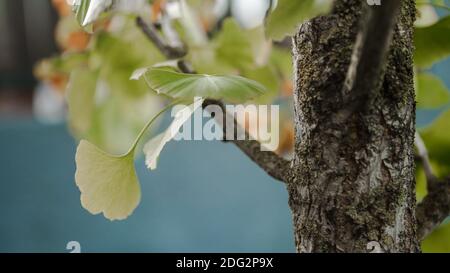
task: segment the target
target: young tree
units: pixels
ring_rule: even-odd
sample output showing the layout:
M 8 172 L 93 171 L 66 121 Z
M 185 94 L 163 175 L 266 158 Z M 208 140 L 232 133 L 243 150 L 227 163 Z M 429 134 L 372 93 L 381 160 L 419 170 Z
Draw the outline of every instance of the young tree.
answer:
M 313 0 L 279 0 L 276 9 L 268 8 L 265 33 L 270 37 L 281 40 L 288 34 L 292 36 L 293 92 L 295 138 L 292 160 L 288 160 L 273 152 L 262 151 L 260 143 L 256 140 L 224 139 L 235 144 L 268 174 L 286 184 L 293 221 L 297 252 L 369 252 L 374 250 L 386 252 L 419 252 L 421 241 L 450 214 L 450 178 L 438 179 L 421 136 L 416 131 L 415 121 L 416 105 L 415 76 L 418 88 L 445 89 L 437 78 L 416 72 L 449 55 L 450 49 L 448 16 L 426 28 L 415 28 L 417 4 L 414 0 L 363 1 L 357 0 L 317 1 Z M 159 28 L 137 16 L 137 27 L 152 44 L 149 63 L 157 66 L 136 70 L 132 79 L 145 78 L 148 85 L 159 94 L 169 95 L 176 102 L 198 96 L 207 98 L 186 108 L 165 133 L 151 140 L 144 147 L 148 168 L 155 169 L 157 158 L 164 145 L 174 137 L 172 129 L 179 129 L 188 116 L 200 107 L 215 105 L 225 109 L 221 101 L 246 102 L 266 89 L 254 81 L 235 76 L 214 76 L 194 73 L 217 73 L 230 75 L 234 70 L 244 77 L 260 80 L 274 67 L 280 73 L 280 57 L 270 66 L 256 66 L 261 78 L 250 73 L 256 62 L 252 52 L 245 51 L 251 44 L 233 21 L 219 20 L 210 31 L 215 47 L 203 46 L 211 40 L 195 27 L 191 15 L 180 20 L 185 33 L 176 33 L 181 27 L 170 20 L 164 7 L 165 1 L 152 1 L 153 14 L 159 16 Z M 159 114 L 146 125 L 125 155 L 120 157 L 106 154 L 87 141 L 82 141 L 78 147 L 76 181 L 82 193 L 81 199 L 84 207 L 94 214 L 102 212 L 108 219 L 122 219 L 127 217 L 139 203 L 140 191 L 133 164 L 136 146 Z M 94 92 L 69 93 L 69 103 L 72 125 L 83 132 L 77 136 L 94 138 L 83 128 L 92 117 L 86 115 L 86 101 L 92 100 L 98 84 L 97 77 L 103 72 L 87 72 L 78 70 L 72 73 L 72 86 L 78 82 L 91 85 Z M 106 10 L 119 9 L 120 1 L 91 1 L 73 2 L 78 20 L 86 28 Z M 428 195 L 416 205 L 415 142 L 427 181 Z M 434 141 L 439 149 L 450 146 L 433 127 L 422 133 L 426 140 Z M 99 33 L 93 47 L 98 52 L 110 50 L 107 42 L 121 42 Z M 272 49 L 272 40 L 257 40 L 260 53 Z M 419 94 L 419 105 L 436 102 L 431 91 L 424 100 Z M 447 114 L 438 125 L 448 126 Z M 251 33 L 257 37 L 264 33 L 259 30 Z M 185 0 L 176 3 L 188 9 Z M 426 43 L 431 43 L 429 53 L 424 48 Z M 216 116 L 226 132 L 225 123 Z M 212 55 L 214 65 L 207 65 Z M 286 41 L 275 45 L 284 48 Z M 79 120 L 80 112 L 84 112 L 84 119 Z M 161 63 L 164 58 L 175 61 Z M 266 56 L 262 63 L 271 63 Z M 443 5 L 428 2 L 424 5 Z M 146 52 L 140 49 L 131 54 Z M 242 48 L 230 50 L 233 46 Z

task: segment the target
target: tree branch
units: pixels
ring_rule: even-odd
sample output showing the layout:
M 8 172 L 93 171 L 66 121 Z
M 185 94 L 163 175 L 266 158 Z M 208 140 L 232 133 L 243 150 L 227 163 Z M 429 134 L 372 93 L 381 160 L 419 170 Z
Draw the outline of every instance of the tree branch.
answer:
M 214 105 L 220 107 L 223 113 L 225 114 L 220 121 L 218 116 L 214 116 L 216 122 L 222 126 L 223 130 L 223 141 L 233 143 L 268 174 L 278 180 L 285 182 L 289 180 L 290 172 L 290 166 L 291 162 L 284 159 L 271 151 L 262 151 L 262 146 L 260 142 L 252 139 L 248 132 L 240 126 L 234 116 L 227 112 L 225 106 L 222 102 L 208 99 L 204 101 L 203 107 L 206 108 L 209 106 Z M 226 130 L 233 127 L 232 135 Z M 243 136 L 238 137 L 238 132 L 243 132 Z M 229 124 L 230 120 L 233 124 Z M 238 139 L 246 139 L 244 141 Z
M 344 119 L 356 111 L 365 109 L 370 102 L 371 93 L 375 90 L 378 90 L 381 85 L 384 74 L 386 59 L 391 43 L 395 24 L 401 5 L 402 0 L 390 0 L 383 1 L 381 6 L 371 6 L 367 5 L 365 12 L 362 16 L 361 26 L 361 30 L 358 34 L 347 75 L 342 92 L 346 106 L 343 115 Z
M 428 156 L 428 152 L 426 146 L 419 133 L 416 131 L 415 138 L 415 144 L 418 152 L 418 156 L 422 163 L 426 177 L 428 194 L 417 207 L 416 211 L 416 215 L 418 226 L 418 237 L 421 241 L 428 235 L 450 215 L 450 176 L 442 181 L 438 180 L 434 173 Z
M 158 48 L 165 57 L 169 59 L 176 59 L 184 57 L 186 54 L 185 50 L 181 48 L 176 48 L 172 47 L 164 41 L 164 40 L 153 25 L 146 24 L 142 18 L 138 17 L 136 21 L 137 26 L 140 28 L 142 32 L 146 35 L 148 39 L 152 41 L 154 45 Z
M 427 182 L 427 188 L 429 192 L 434 187 L 437 182 L 437 178 L 435 175 L 430 162 L 427 149 L 423 140 L 418 132 L 416 132 L 415 137 L 415 145 L 417 149 L 417 154 L 419 158 L 422 163 L 425 175 Z
M 416 212 L 416 216 L 417 220 L 418 228 L 417 232 L 419 240 L 423 240 L 425 238 L 450 215 L 450 176 L 445 179 L 435 184 L 435 185 L 428 194 L 417 207 Z
M 282 158 L 273 152 L 261 151 L 261 143 L 255 140 L 251 140 L 249 134 L 244 129 L 245 135 L 245 140 L 239 140 L 235 137 L 230 140 L 227 139 L 225 134 L 227 126 L 225 122 L 219 121 L 223 128 L 224 134 L 224 141 L 233 143 L 253 161 L 267 173 L 274 178 L 285 183 L 288 179 L 290 174 L 290 162 Z M 181 55 L 179 50 L 170 47 L 159 34 L 155 28 L 145 23 L 139 16 L 136 23 L 151 42 L 153 42 L 156 46 L 166 58 L 171 59 L 180 58 L 186 54 Z M 222 102 L 215 100 L 207 100 L 203 106 L 205 108 L 211 105 L 216 105 L 220 107 L 224 113 L 234 121 L 234 127 L 235 129 L 239 127 L 235 118 L 228 114 Z M 196 73 L 190 64 L 184 60 L 178 60 L 178 68 L 184 73 L 194 74 Z

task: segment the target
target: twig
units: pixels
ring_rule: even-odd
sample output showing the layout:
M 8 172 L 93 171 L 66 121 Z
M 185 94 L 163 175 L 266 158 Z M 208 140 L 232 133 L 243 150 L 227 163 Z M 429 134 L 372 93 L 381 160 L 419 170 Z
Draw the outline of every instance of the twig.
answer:
M 184 49 L 180 48 L 174 48 L 167 44 L 164 40 L 160 35 L 153 25 L 146 24 L 142 18 L 138 17 L 136 21 L 136 22 L 138 26 L 147 37 L 150 41 L 151 40 L 154 44 L 162 53 L 165 56 L 169 59 L 176 59 L 184 57 L 186 55 L 186 51 Z
M 237 140 L 237 138 L 233 138 L 233 140 L 228 140 L 224 137 L 225 141 L 234 143 L 234 144 L 267 173 L 274 178 L 282 182 L 287 182 L 290 175 L 290 162 L 282 158 L 273 152 L 268 151 L 268 152 L 261 150 L 261 144 L 255 140 L 251 140 L 247 132 L 245 132 L 245 140 Z M 175 53 L 177 51 L 171 48 L 166 43 L 163 39 L 157 32 L 155 28 L 148 25 L 140 18 L 137 18 L 137 24 L 147 36 L 149 40 L 155 44 L 165 57 L 169 59 L 180 58 L 180 56 Z M 195 72 L 191 65 L 186 60 L 178 60 L 178 68 L 184 73 L 195 74 Z M 203 106 L 206 107 L 210 105 L 216 105 L 220 107 L 224 110 L 225 108 L 222 102 L 215 100 L 207 100 Z M 226 123 L 220 121 L 223 126 L 223 131 L 226 132 Z M 238 127 L 237 121 L 232 117 L 234 121 L 234 129 Z M 226 115 L 229 116 L 228 112 Z
M 417 154 L 422 163 L 426 177 L 428 194 L 417 207 L 416 211 L 416 215 L 418 227 L 418 237 L 421 241 L 434 230 L 438 225 L 442 223 L 450 213 L 450 177 L 449 177 L 440 182 L 433 171 L 429 158 L 425 143 L 418 132 L 415 133 L 415 144 L 418 154 Z
M 422 201 L 422 202 L 418 204 L 416 211 L 416 215 L 418 228 L 417 232 L 419 240 L 423 240 L 438 226 L 450 215 L 450 176 L 443 180 L 445 181 L 438 182 L 435 186 Z
M 427 186 L 428 190 L 430 192 L 435 185 L 437 181 L 437 179 L 432 168 L 429 158 L 427 149 L 423 140 L 418 132 L 416 132 L 415 137 L 415 145 L 417 149 L 418 155 L 422 163 L 427 182 Z

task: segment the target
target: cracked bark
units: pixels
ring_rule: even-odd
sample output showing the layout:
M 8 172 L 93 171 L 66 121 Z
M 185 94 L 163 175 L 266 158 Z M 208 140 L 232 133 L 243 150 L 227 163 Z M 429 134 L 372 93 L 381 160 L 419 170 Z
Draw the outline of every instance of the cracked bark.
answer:
M 363 107 L 354 108 L 344 119 L 340 115 L 346 104 L 344 86 L 360 24 L 360 19 L 366 1 L 352 0 L 336 0 L 333 12 L 329 15 L 316 18 L 302 25 L 293 40 L 294 47 L 295 85 L 294 103 L 295 111 L 296 142 L 293 169 L 294 174 L 288 184 L 289 202 L 292 212 L 297 252 L 368 252 L 367 245 L 372 242 L 378 243 L 384 252 L 417 252 L 419 248 L 416 232 L 414 158 L 415 110 L 415 98 L 413 84 L 412 46 L 413 24 L 415 17 L 414 0 L 403 0 L 400 14 L 395 27 L 384 76 L 377 90 L 369 90 L 371 95 L 370 102 Z

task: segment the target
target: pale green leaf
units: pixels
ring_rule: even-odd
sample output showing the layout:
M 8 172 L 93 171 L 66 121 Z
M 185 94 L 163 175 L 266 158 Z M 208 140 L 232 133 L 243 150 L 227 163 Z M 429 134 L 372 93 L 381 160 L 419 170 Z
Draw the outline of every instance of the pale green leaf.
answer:
M 75 176 L 76 183 L 81 193 L 81 202 L 83 207 L 91 213 L 95 215 L 102 212 L 107 219 L 114 220 L 122 220 L 128 217 L 132 213 L 139 203 L 141 195 L 139 182 L 134 167 L 134 156 L 136 147 L 146 131 L 155 120 L 173 105 L 173 103 L 164 109 L 149 121 L 137 137 L 135 141 L 127 153 L 121 156 L 117 156 L 106 153 L 96 146 L 85 140 L 81 141 L 77 149 L 76 156 L 76 164 L 77 168 Z
M 267 24 L 267 32 L 268 36 L 276 40 L 282 40 L 285 36 L 290 36 L 296 32 L 298 26 L 305 21 L 314 17 L 320 14 L 325 13 L 330 9 L 333 1 L 329 0 L 279 0 L 275 11 L 269 16 Z
M 156 169 L 157 165 L 157 161 L 161 152 L 166 144 L 176 136 L 179 130 L 183 125 L 191 116 L 194 112 L 202 106 L 204 99 L 197 99 L 194 103 L 189 106 L 184 107 L 176 113 L 173 121 L 167 130 L 161 134 L 155 137 L 145 144 L 144 149 L 144 153 L 146 157 L 146 164 L 148 168 L 152 170 Z
M 450 251 L 450 223 L 447 223 L 442 225 L 438 228 L 422 242 L 422 251 L 425 253 L 449 253 Z
M 226 63 L 236 69 L 243 70 L 250 67 L 254 64 L 254 60 L 253 56 L 252 45 L 249 40 L 249 36 L 239 25 L 234 19 L 228 19 L 224 22 L 222 30 L 215 41 L 216 45 L 216 57 L 218 58 L 219 62 Z
M 94 99 L 97 86 L 98 74 L 92 71 L 84 69 L 77 69 L 72 72 L 67 89 L 68 118 L 71 129 L 77 134 L 85 135 L 90 128 L 91 128 L 93 115 L 95 106 L 94 103 Z
M 429 154 L 431 159 L 436 161 L 446 166 L 450 166 L 450 110 L 448 110 L 439 116 L 430 126 L 425 128 L 421 131 L 421 135 L 424 141 L 427 146 Z M 449 167 L 446 168 L 450 171 Z
M 416 78 L 416 88 L 417 104 L 418 108 L 435 108 L 444 106 L 450 102 L 450 92 L 442 81 L 442 80 L 435 76 L 431 74 L 427 73 L 419 73 Z
M 429 0 L 420 0 L 418 1 L 416 0 L 418 12 L 417 13 L 417 18 L 415 22 L 415 26 L 418 27 L 426 27 L 431 25 L 435 23 L 439 20 L 439 16 Z
M 137 73 L 143 75 L 150 88 L 160 94 L 163 94 L 173 98 L 186 99 L 192 99 L 196 97 L 200 97 L 212 99 L 222 99 L 233 102 L 244 102 L 262 95 L 266 92 L 265 87 L 257 82 L 238 76 L 224 76 L 200 74 L 189 74 L 179 73 L 171 71 L 158 69 L 148 69 L 146 73 Z
M 450 16 L 447 16 L 436 23 L 428 27 L 420 28 L 415 28 L 415 48 L 416 48 L 414 56 L 415 61 L 415 65 L 421 68 L 425 68 L 429 67 L 436 62 L 444 59 L 450 55 Z
M 127 218 L 134 210 L 140 201 L 141 194 L 140 187 L 135 171 L 134 166 L 133 153 L 129 153 L 123 156 L 117 157 L 105 153 L 92 144 L 84 140 L 79 143 L 76 155 L 77 170 L 75 176 L 76 183 L 81 192 L 81 202 L 83 207 L 91 213 L 95 215 L 102 212 L 107 219 L 114 220 L 121 220 Z

